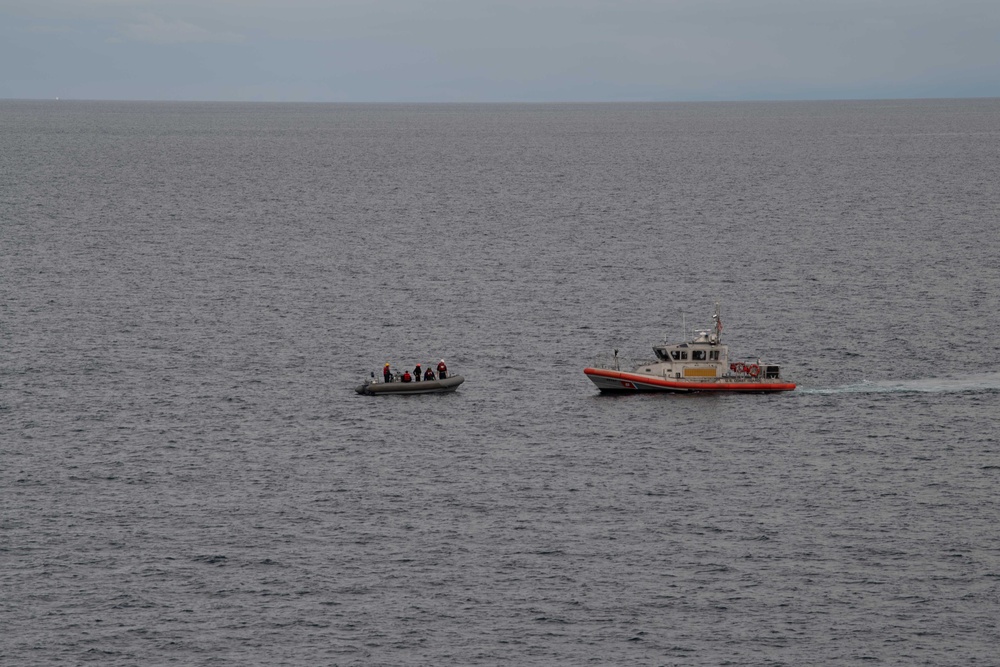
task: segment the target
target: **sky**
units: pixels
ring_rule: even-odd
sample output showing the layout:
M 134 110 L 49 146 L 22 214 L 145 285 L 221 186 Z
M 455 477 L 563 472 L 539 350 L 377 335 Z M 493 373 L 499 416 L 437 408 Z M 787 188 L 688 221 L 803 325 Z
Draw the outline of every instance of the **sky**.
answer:
M 0 99 L 80 99 L 347 102 L 573 102 L 861 99 L 952 97 L 1000 97 L 1000 0 L 0 0 Z

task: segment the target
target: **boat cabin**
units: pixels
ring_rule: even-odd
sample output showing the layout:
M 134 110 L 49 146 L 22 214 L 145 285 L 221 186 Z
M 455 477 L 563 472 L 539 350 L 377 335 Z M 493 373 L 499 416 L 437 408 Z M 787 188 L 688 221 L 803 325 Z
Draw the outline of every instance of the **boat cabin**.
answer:
M 657 359 L 637 367 L 636 371 L 673 379 L 681 379 L 685 378 L 698 379 L 742 377 L 770 379 L 780 379 L 780 367 L 776 365 L 764 365 L 759 362 L 729 363 L 728 346 L 720 342 L 718 334 L 701 330 L 693 341 L 659 345 L 652 347 Z
M 636 370 L 672 378 L 710 378 L 723 376 L 728 369 L 728 346 L 720 343 L 718 334 L 701 330 L 693 341 L 659 345 L 652 347 L 658 362 L 652 362 Z

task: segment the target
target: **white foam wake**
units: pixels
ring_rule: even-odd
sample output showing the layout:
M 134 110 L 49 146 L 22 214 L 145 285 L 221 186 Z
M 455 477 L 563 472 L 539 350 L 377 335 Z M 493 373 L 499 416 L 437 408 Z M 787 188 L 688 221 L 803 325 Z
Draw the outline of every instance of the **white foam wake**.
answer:
M 940 393 L 985 392 L 1000 390 L 1000 373 L 970 375 L 960 378 L 932 378 L 896 381 L 891 380 L 875 381 L 866 381 L 856 384 L 825 388 L 799 388 L 799 393 L 812 394 L 882 393 L 902 392 L 917 393 Z

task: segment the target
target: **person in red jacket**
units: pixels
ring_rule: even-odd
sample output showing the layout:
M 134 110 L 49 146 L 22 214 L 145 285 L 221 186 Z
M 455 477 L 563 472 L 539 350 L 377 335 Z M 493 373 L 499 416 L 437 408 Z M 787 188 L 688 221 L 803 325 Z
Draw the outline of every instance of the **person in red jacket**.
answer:
M 447 376 L 447 367 L 443 359 L 441 359 L 437 366 L 438 374 L 439 379 L 445 379 Z
M 383 368 L 383 373 L 384 381 L 388 383 L 392 378 L 392 374 L 390 368 L 390 364 L 386 363 Z
M 407 383 L 411 381 L 411 376 L 409 371 L 405 370 L 401 378 L 401 382 Z

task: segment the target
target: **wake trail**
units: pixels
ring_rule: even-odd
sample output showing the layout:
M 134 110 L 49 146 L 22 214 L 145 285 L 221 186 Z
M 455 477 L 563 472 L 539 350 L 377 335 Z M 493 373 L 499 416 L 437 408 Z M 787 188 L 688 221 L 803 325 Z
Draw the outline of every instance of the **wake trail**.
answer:
M 890 393 L 957 393 L 968 392 L 972 393 L 1000 391 L 1000 372 L 967 376 L 962 378 L 932 378 L 896 381 L 889 380 L 881 381 L 866 381 L 856 384 L 825 388 L 800 388 L 798 393 L 816 395 Z

